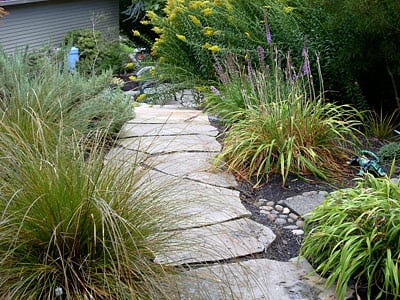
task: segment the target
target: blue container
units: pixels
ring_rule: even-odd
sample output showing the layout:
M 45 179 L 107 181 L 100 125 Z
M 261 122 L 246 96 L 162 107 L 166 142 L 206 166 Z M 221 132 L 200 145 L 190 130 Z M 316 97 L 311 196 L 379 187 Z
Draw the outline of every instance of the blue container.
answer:
M 68 57 L 68 70 L 72 73 L 76 72 L 75 71 L 76 62 L 80 61 L 79 60 L 79 49 L 76 47 L 72 47 L 70 50 Z

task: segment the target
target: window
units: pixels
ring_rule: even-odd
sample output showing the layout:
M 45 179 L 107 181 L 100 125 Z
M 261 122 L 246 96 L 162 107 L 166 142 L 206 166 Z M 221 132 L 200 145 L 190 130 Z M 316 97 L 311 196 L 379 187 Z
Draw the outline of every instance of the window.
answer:
M 8 6 L 12 5 L 23 4 L 35 2 L 40 2 L 47 1 L 49 0 L 0 0 L 0 6 Z

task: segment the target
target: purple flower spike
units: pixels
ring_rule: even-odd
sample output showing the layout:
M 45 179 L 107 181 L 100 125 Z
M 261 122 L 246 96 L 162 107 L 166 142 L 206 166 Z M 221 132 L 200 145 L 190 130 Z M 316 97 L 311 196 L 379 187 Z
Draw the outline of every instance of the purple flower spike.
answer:
M 310 64 L 306 43 L 306 41 L 304 41 L 304 46 L 302 50 L 302 56 L 304 59 L 304 63 L 302 69 L 303 67 L 303 74 L 306 75 L 311 75 Z
M 310 59 L 306 58 L 303 65 L 303 74 L 306 75 L 311 75 L 310 64 L 309 60 Z
M 214 86 L 210 86 L 210 89 L 215 95 L 220 97 L 221 95 L 220 91 Z
M 264 21 L 266 36 L 268 46 L 269 45 L 271 45 L 272 41 L 271 33 L 269 28 L 267 15 L 267 11 L 265 9 L 264 11 Z
M 303 47 L 302 52 L 302 56 L 303 58 L 307 56 L 307 51 L 306 47 Z
M 257 49 L 259 62 L 262 63 L 264 62 L 265 58 L 265 52 L 263 48 L 264 47 L 258 46 Z

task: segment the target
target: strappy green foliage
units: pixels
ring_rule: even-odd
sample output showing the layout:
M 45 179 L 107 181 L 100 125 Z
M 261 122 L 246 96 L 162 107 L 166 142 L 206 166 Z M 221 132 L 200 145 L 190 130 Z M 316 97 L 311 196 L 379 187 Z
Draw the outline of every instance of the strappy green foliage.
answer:
M 368 299 L 378 299 L 392 296 L 397 300 L 400 294 L 400 272 L 399 268 L 400 250 L 399 246 L 400 228 L 400 185 L 392 182 L 387 178 L 376 178 L 368 174 L 365 180 L 360 180 L 355 187 L 336 191 L 327 196 L 325 201 L 307 216 L 305 224 L 306 233 L 301 253 L 315 265 L 318 272 L 327 277 L 327 286 L 336 285 L 337 299 L 343 299 L 350 279 L 355 279 L 358 287 L 366 287 L 368 291 Z M 373 290 L 378 291 L 376 295 L 371 294 Z

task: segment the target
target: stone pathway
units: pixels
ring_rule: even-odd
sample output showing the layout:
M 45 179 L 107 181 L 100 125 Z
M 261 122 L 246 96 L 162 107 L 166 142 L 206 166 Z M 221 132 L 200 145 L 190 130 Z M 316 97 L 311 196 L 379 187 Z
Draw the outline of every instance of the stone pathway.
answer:
M 179 299 L 335 299 L 333 289 L 324 289 L 324 280 L 314 273 L 312 267 L 305 261 L 278 262 L 266 259 L 255 259 L 254 255 L 264 252 L 276 237 L 268 227 L 250 220 L 250 213 L 243 205 L 235 188 L 237 184 L 233 176 L 213 168 L 211 160 L 222 148 L 216 140 L 217 130 L 210 125 L 207 115 L 198 110 L 185 109 L 177 105 L 154 106 L 142 105 L 135 109 L 136 117 L 125 125 L 121 133 L 119 144 L 124 150 L 139 153 L 145 160 L 145 166 L 151 170 L 143 180 L 156 184 L 165 179 L 174 179 L 169 187 L 171 197 L 180 203 L 176 216 L 176 233 L 165 250 L 155 258 L 158 263 L 170 265 L 185 265 L 188 270 L 185 277 L 176 279 L 181 290 Z M 286 221 L 292 219 L 293 230 L 300 229 L 296 225 L 304 211 L 304 206 L 297 205 L 300 199 L 288 199 L 279 207 L 268 208 L 268 202 L 259 206 L 267 212 L 277 210 L 286 215 Z M 122 151 L 111 151 L 109 155 L 118 155 L 118 159 L 128 159 Z M 160 201 L 169 202 L 172 198 L 167 198 Z M 302 195 L 314 199 L 313 195 Z M 283 205 L 293 210 L 285 209 Z

